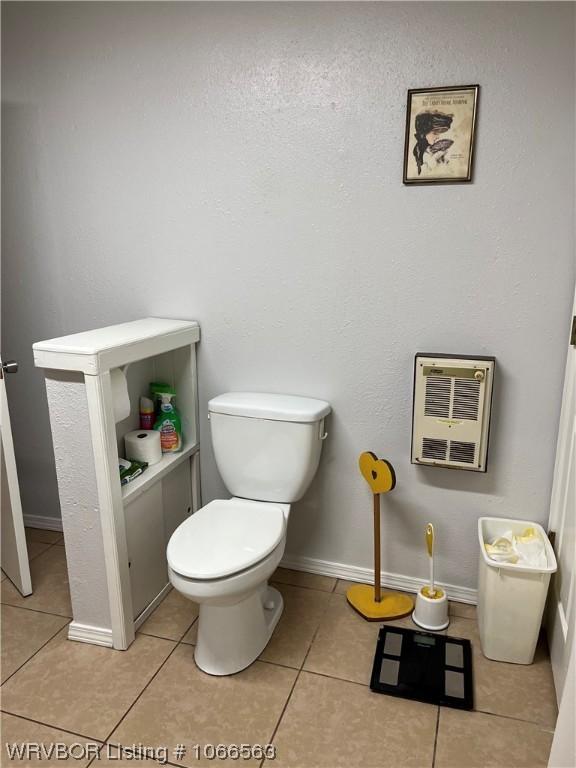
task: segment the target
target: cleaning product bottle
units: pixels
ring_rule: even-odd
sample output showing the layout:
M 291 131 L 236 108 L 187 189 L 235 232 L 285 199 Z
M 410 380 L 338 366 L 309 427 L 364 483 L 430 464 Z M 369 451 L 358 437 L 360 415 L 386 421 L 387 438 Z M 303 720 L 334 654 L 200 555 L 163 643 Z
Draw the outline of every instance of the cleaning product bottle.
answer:
M 140 430 L 153 430 L 155 419 L 155 408 L 153 400 L 141 395 L 140 400 L 139 414 Z
M 160 412 L 161 396 L 162 393 L 168 393 L 175 394 L 174 390 L 170 384 L 163 382 L 150 382 L 150 398 L 152 399 L 154 407 L 155 420 Z
M 154 429 L 160 431 L 160 440 L 163 453 L 174 453 L 182 450 L 182 428 L 180 415 L 175 407 L 173 400 L 175 396 L 175 392 L 165 392 L 160 395 L 161 400 L 160 409 L 156 421 L 154 425 Z

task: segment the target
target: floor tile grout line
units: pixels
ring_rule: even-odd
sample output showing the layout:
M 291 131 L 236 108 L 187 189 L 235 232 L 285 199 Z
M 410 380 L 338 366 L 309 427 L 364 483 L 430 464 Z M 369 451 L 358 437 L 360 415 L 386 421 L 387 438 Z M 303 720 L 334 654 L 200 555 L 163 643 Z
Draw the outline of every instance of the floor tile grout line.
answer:
M 284 669 L 295 671 L 299 672 L 302 668 L 299 666 L 292 666 L 288 664 L 270 660 L 257 657 L 252 664 L 261 663 L 278 667 Z M 187 647 L 192 649 L 196 647 L 196 643 L 180 641 L 179 645 L 180 644 Z M 157 638 L 160 639 L 166 639 L 164 638 Z
M 285 712 L 287 708 L 291 698 L 293 692 L 302 672 L 302 667 L 297 672 L 293 683 L 291 687 L 287 698 L 282 709 L 277 722 L 270 738 L 267 742 L 267 744 L 273 745 L 275 737 Z M 267 758 L 263 757 L 259 765 L 259 768 L 262 768 Z
M 257 657 L 252 664 L 261 663 L 278 667 L 282 669 L 292 670 L 298 672 L 303 668 L 299 666 L 292 666 L 288 664 L 270 660 Z M 180 641 L 182 642 L 178 643 L 191 649 L 196 647 L 196 643 Z M 163 638 L 157 638 L 160 639 L 165 639 Z
M 51 549 L 55 546 L 62 546 L 57 542 L 40 542 L 32 540 L 30 542 L 26 542 L 28 548 L 28 543 L 41 544 L 45 544 L 48 546 L 43 550 L 36 555 L 32 556 L 33 557 L 28 556 L 29 562 L 30 562 L 47 553 Z
M 151 637 L 157 639 L 165 640 L 179 644 L 181 641 L 172 637 L 167 637 L 162 635 L 154 634 L 150 632 L 146 632 L 140 629 L 136 631 L 136 635 L 142 635 L 147 637 Z M 190 629 L 192 625 L 186 631 L 186 632 Z
M 267 744 L 273 744 L 275 737 L 292 696 L 295 687 L 304 669 L 305 664 L 313 644 L 317 636 L 324 618 L 328 610 L 328 603 L 324 609 L 324 610 L 309 644 L 301 665 L 297 672 L 295 679 L 279 717 L 273 732 Z M 262 768 L 267 758 L 263 758 L 260 764 L 259 768 Z
M 29 542 L 27 538 L 27 543 L 32 542 L 35 543 L 44 543 L 52 545 L 58 542 L 54 541 L 42 541 L 34 538 L 30 538 Z M 49 530 L 47 529 L 35 529 L 25 525 L 25 531 L 40 530 Z M 51 531 L 59 535 L 59 540 L 63 539 L 63 532 L 59 531 Z
M 323 622 L 328 612 L 329 608 L 329 600 L 323 610 L 323 611 L 315 631 L 312 637 L 303 660 L 299 671 L 303 671 L 305 664 L 310 653 L 312 647 L 317 637 Z
M 101 748 L 98 750 L 98 754 L 93 757 L 89 762 L 86 767 L 86 768 L 90 768 L 97 758 L 99 762 L 100 761 L 100 757 L 102 750 L 105 745 L 104 743 Z
M 45 614 L 52 615 L 68 619 L 68 621 L 72 621 L 73 617 L 62 614 L 55 613 L 51 611 L 45 611 L 28 607 L 29 606 L 15 605 L 0 600 L 0 605 L 5 605 L 16 608 L 19 608 Z M 56 542 L 51 543 L 45 542 L 33 542 L 35 543 L 48 544 L 47 548 L 33 557 L 28 556 L 29 563 L 48 553 L 55 546 L 61 546 Z M 7 575 L 5 578 L 17 589 Z
M 39 608 L 32 608 L 25 605 L 15 605 L 11 603 L 0 602 L 0 606 L 14 608 L 43 614 L 44 615 L 51 615 L 57 617 L 66 619 L 71 622 L 73 617 L 48 611 L 37 609 Z
M 120 719 L 114 726 L 110 732 L 104 740 L 104 744 L 108 742 L 115 730 L 119 727 L 126 717 L 129 714 L 153 681 L 166 664 L 181 643 L 174 643 L 174 646 L 168 655 L 140 692 Z
M 118 745 L 112 744 L 108 742 L 104 742 L 100 748 L 97 756 L 96 754 L 84 768 L 90 768 L 96 761 L 100 762 L 103 749 L 106 747 L 122 748 L 122 745 Z M 182 763 L 178 764 L 172 763 L 168 760 L 160 762 L 161 761 L 154 758 L 147 758 L 148 760 L 152 760 L 160 766 L 168 766 L 171 768 L 183 768 Z M 140 759 L 139 756 L 135 758 L 129 758 L 136 763 L 138 763 Z M 119 758 L 115 758 L 116 761 Z
M 480 709 L 468 710 L 469 712 L 480 714 L 509 720 L 535 726 L 545 731 L 554 733 L 555 729 L 554 726 L 545 725 L 536 721 L 524 719 L 505 714 L 501 714 Z
M 25 720 L 32 723 L 56 730 L 100 744 L 104 744 L 103 739 L 76 732 L 60 726 L 53 723 L 49 723 L 31 718 L 18 713 L 12 712 L 8 709 L 2 708 L 0 711 L 5 714 Z
M 32 561 L 37 559 L 48 552 L 50 550 L 56 545 L 56 543 L 29 541 L 31 542 L 26 541 L 27 553 L 28 561 L 29 565 Z M 30 556 L 28 549 L 28 543 L 43 544 L 47 544 L 46 549 L 45 549 L 33 556 Z M 19 592 L 18 588 L 16 586 L 5 572 L 2 572 L 5 574 L 3 580 L 1 581 L 8 580 L 13 587 Z
M 183 639 L 190 630 L 191 630 L 198 618 L 199 617 L 195 617 L 191 623 L 178 638 L 168 637 L 160 635 L 145 631 L 141 628 L 138 629 L 136 634 L 139 634 L 158 639 L 167 640 L 179 644 L 183 642 Z M 189 646 L 191 643 L 182 643 Z M 143 626 L 147 622 L 144 622 Z
M 29 563 L 36 559 L 50 550 L 54 545 L 55 544 L 50 544 L 46 542 L 35 542 L 33 543 L 46 544 L 46 548 L 44 549 L 40 552 L 35 555 L 31 556 L 30 556 L 28 552 L 28 557 Z M 27 549 L 28 547 L 28 541 L 27 543 Z
M 13 672 L 1 683 L 1 688 L 16 674 L 25 666 L 53 639 L 70 623 L 70 619 L 68 619 L 66 624 L 60 627 L 28 658 Z
M 50 615 L 66 619 L 70 622 L 74 619 L 72 616 L 56 613 L 49 611 L 43 610 L 36 608 L 32 608 L 28 606 L 22 605 L 15 605 L 11 603 L 4 602 L 0 602 L 0 605 L 38 613 L 45 615 Z
M 355 680 L 351 680 L 347 678 L 337 677 L 313 670 L 303 668 L 300 670 L 309 674 L 325 678 L 355 685 L 359 686 L 363 688 L 369 688 L 369 683 L 362 683 Z
M 440 712 L 440 707 L 438 704 L 437 709 L 437 714 L 435 730 L 433 749 L 432 761 L 431 768 L 435 768 L 436 755 L 437 747 L 438 734 L 439 730 Z
M 199 615 L 197 615 L 189 626 L 182 635 L 178 641 L 178 645 L 182 644 L 183 645 L 192 646 L 196 644 L 185 642 L 184 643 L 184 638 L 192 628 L 197 622 L 199 618 Z
M 284 664 L 280 662 L 274 661 L 259 658 L 255 661 L 259 662 L 279 667 L 283 669 L 289 669 L 295 671 L 301 671 L 302 668 L 288 665 L 289 664 Z
M 316 628 L 311 639 L 303 659 L 302 663 L 300 667 L 300 671 L 303 670 L 306 662 L 311 650 L 320 630 L 324 620 L 328 614 L 332 598 L 330 597 L 326 602 L 326 604 L 323 609 Z M 328 593 L 331 595 L 334 593 Z
M 326 590 L 313 587 L 306 585 L 295 584 L 287 582 L 282 582 L 275 579 L 270 579 L 269 584 L 272 585 L 276 584 L 277 585 L 291 587 L 299 589 L 304 589 L 322 593 L 325 594 L 332 594 L 334 590 Z

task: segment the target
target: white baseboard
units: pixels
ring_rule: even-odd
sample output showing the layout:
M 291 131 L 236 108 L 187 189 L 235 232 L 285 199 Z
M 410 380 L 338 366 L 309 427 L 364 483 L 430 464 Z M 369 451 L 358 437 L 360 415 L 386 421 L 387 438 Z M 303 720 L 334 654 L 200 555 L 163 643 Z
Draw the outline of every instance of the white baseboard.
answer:
M 61 518 L 55 517 L 49 517 L 37 515 L 24 514 L 24 523 L 26 527 L 31 527 L 39 529 L 58 531 L 62 531 L 63 530 Z
M 373 583 L 373 577 L 372 569 L 313 558 L 285 555 L 281 563 L 286 568 L 363 583 Z M 382 571 L 381 577 L 383 586 L 390 588 L 417 593 L 421 587 L 428 583 L 426 580 Z M 471 604 L 477 604 L 477 590 L 465 587 L 438 582 L 438 586 L 444 589 L 449 599 L 459 602 Z M 35 515 L 24 515 L 24 521 L 26 526 L 49 530 L 62 531 L 62 522 L 60 518 Z M 163 590 L 153 602 L 135 621 L 136 629 L 143 623 L 167 592 Z M 108 642 L 98 644 L 109 645 L 113 644 Z M 95 642 L 90 639 L 84 642 Z M 77 625 L 81 627 L 86 625 Z
M 362 583 L 373 583 L 373 569 L 349 565 L 307 557 L 285 555 L 280 564 L 282 567 Z M 381 572 L 382 585 L 388 588 L 417 593 L 421 587 L 427 584 L 426 580 L 393 573 Z M 444 589 L 449 599 L 458 602 L 473 604 L 477 604 L 477 590 L 469 588 L 438 582 L 438 586 Z
M 112 629 L 105 628 L 78 623 L 73 621 L 69 624 L 68 639 L 81 642 L 110 647 L 113 647 Z

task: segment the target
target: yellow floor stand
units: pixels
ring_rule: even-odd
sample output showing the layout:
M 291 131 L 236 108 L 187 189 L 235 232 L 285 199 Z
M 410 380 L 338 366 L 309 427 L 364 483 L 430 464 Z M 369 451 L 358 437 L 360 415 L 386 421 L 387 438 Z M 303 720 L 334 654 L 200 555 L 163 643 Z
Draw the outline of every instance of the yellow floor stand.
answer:
M 374 530 L 374 586 L 366 585 L 356 585 L 349 588 L 346 594 L 348 601 L 353 608 L 368 621 L 379 621 L 397 619 L 411 614 L 414 608 L 414 601 L 410 596 L 398 593 L 381 591 L 380 494 L 389 492 L 395 487 L 396 481 L 394 469 L 388 461 L 377 458 L 372 452 L 363 452 L 359 458 L 359 467 L 363 476 L 370 486 L 373 494 Z
M 392 592 L 385 592 L 381 594 L 381 599 L 378 603 L 375 599 L 375 591 L 372 585 L 363 584 L 353 586 L 347 590 L 346 596 L 348 601 L 353 608 L 368 621 L 379 621 L 397 619 L 411 614 L 414 607 L 414 601 L 410 596 Z

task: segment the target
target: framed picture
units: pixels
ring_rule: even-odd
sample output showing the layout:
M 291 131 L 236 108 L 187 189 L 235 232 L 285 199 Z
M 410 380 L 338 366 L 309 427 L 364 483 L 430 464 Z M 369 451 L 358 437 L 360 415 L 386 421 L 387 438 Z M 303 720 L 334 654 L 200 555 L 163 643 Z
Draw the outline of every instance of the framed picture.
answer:
M 476 118 L 479 89 L 478 85 L 439 88 L 415 89 L 408 90 L 403 179 L 404 184 L 448 183 L 471 182 Z

